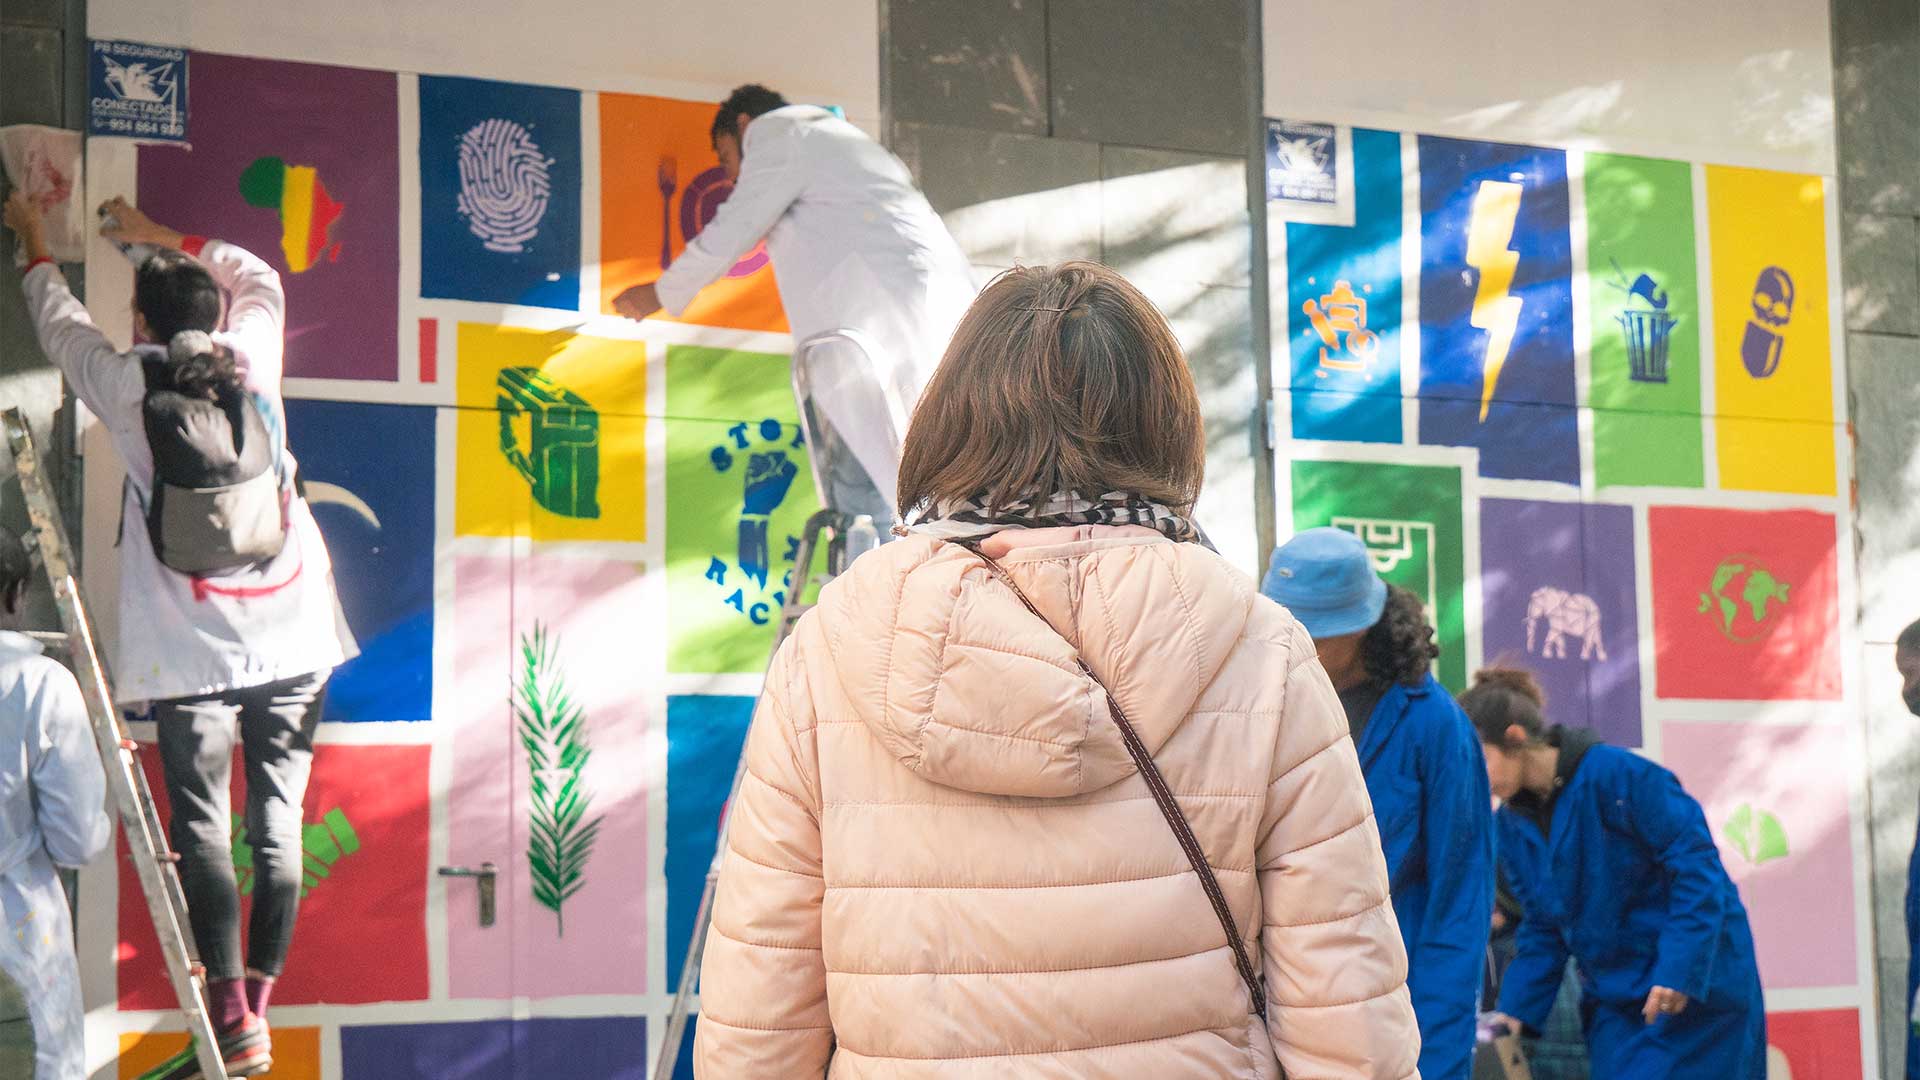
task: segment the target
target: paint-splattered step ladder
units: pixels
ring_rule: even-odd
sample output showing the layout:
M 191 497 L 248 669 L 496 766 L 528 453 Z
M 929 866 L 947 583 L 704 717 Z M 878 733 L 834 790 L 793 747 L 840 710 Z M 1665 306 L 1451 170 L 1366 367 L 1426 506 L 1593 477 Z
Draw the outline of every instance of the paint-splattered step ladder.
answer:
M 1 418 L 35 540 L 64 632 L 34 636 L 66 651 L 82 692 L 106 774 L 168 972 L 194 1043 L 201 1070 L 210 1079 L 226 1076 L 210 1016 L 204 1004 L 205 973 L 190 937 L 186 900 L 178 873 L 179 856 L 170 850 L 148 783 L 136 756 L 136 748 L 113 701 L 105 668 L 98 654 L 80 588 L 73 571 L 70 548 L 50 486 L 26 422 L 19 409 L 8 409 Z

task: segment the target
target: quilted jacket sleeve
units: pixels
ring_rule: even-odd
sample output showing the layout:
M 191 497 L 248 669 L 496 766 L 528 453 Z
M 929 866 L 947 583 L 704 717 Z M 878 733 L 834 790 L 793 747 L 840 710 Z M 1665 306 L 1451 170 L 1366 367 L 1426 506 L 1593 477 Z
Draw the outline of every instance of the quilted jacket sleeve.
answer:
M 1269 997 L 1269 1031 L 1279 1059 L 1291 1080 L 1398 1080 L 1416 1076 L 1420 1037 L 1406 986 L 1407 962 L 1401 935 L 1389 901 L 1388 878 L 1369 799 L 1343 710 L 1305 632 L 1294 624 L 1289 640 L 1282 711 L 1257 853 L 1262 910 L 1261 947 Z
M 823 892 L 817 761 L 814 756 L 810 705 L 791 683 L 793 640 L 769 669 L 767 687 L 749 732 L 744 753 L 748 770 L 733 809 L 711 930 L 705 947 L 695 1059 L 697 1077 L 823 1077 L 832 1046 L 821 928 Z M 796 712 L 809 719 L 796 728 Z

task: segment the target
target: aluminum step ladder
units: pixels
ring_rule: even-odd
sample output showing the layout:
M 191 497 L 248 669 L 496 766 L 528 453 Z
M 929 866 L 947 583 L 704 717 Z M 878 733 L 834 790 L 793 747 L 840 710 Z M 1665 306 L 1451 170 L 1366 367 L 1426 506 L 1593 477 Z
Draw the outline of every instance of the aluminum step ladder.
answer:
M 817 497 L 823 509 L 811 515 L 804 528 L 768 660 L 768 667 L 801 617 L 814 605 L 807 598 L 838 575 L 862 551 L 849 549 L 847 537 L 858 528 L 886 528 L 866 514 L 852 514 L 834 507 L 827 477 L 833 463 L 853 453 L 815 410 L 809 376 L 812 358 L 831 348 L 838 359 L 851 360 L 873 373 L 873 345 L 859 332 L 841 329 L 816 335 L 801 343 L 792 366 L 792 381 L 803 441 L 808 450 Z M 746 769 L 743 747 L 720 819 L 715 852 L 708 871 L 672 1006 L 651 1076 L 654 1080 L 671 1080 L 676 1069 L 696 995 L 720 872 L 728 846 L 728 826 Z M 889 390 L 884 401 L 897 438 L 905 430 L 906 411 Z M 815 554 L 824 553 L 823 572 L 814 574 Z
M 199 961 L 189 928 L 186 900 L 178 872 L 179 856 L 171 850 L 134 743 L 113 701 L 105 667 L 98 654 L 80 586 L 74 575 L 70 548 L 48 480 L 25 419 L 18 409 L 8 409 L 1 418 L 37 548 L 64 632 L 35 634 L 35 638 L 66 651 L 83 695 L 115 808 L 118 812 L 170 979 L 193 1041 L 200 1067 L 207 1078 L 226 1077 L 210 1015 L 204 1003 L 205 969 Z

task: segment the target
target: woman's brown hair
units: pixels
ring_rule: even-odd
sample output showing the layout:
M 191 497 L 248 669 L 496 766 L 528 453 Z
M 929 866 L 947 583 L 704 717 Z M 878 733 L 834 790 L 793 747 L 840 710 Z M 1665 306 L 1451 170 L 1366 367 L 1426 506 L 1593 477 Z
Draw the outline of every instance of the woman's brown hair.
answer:
M 1517 724 L 1526 732 L 1528 742 L 1537 741 L 1546 729 L 1544 714 L 1546 695 L 1535 676 L 1524 668 L 1495 666 L 1475 672 L 1471 689 L 1457 697 L 1458 703 L 1476 729 L 1483 743 L 1511 750 L 1520 748 L 1509 743 L 1508 731 Z
M 1198 496 L 1204 474 L 1205 438 L 1198 397 L 1182 350 L 1161 312 L 1121 275 L 1098 264 L 1078 261 L 1005 271 L 986 288 L 963 317 L 940 364 L 918 402 L 904 445 L 897 496 L 902 515 L 931 505 L 980 497 L 996 508 L 1025 497 L 1071 492 L 1092 500 L 1110 492 L 1126 492 L 1187 512 Z

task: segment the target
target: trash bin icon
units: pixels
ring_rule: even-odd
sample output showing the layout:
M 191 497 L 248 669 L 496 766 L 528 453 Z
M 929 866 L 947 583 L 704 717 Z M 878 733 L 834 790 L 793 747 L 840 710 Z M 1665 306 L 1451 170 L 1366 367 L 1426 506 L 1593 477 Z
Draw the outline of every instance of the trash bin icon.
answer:
M 599 419 L 597 411 L 585 400 L 535 367 L 511 367 L 501 370 L 497 382 L 500 417 L 500 449 L 509 462 L 530 483 L 534 501 L 551 512 L 562 516 L 591 519 L 600 517 L 597 499 L 599 443 Z M 518 427 L 526 430 L 526 446 L 522 446 Z
M 1668 359 L 1669 337 L 1677 320 L 1665 311 L 1628 308 L 1618 313 L 1616 319 L 1622 329 L 1628 351 L 1631 380 L 1662 384 L 1668 382 Z

